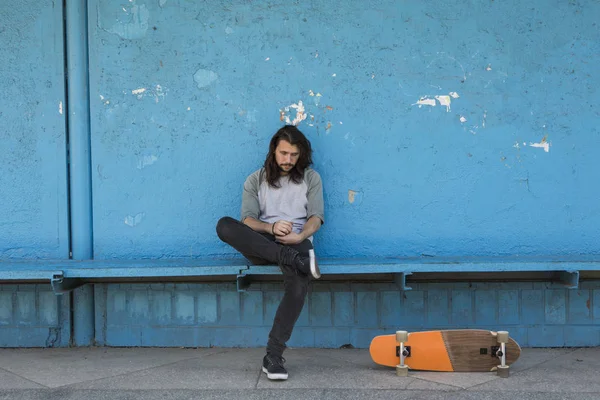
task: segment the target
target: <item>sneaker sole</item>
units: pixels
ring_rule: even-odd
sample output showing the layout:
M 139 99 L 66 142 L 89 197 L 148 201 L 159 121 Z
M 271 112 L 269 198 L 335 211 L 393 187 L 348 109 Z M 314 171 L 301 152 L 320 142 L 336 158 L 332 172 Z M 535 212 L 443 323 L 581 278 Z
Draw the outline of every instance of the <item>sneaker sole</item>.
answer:
M 310 249 L 309 251 L 310 265 L 310 269 L 311 273 L 314 278 L 319 279 L 321 276 L 319 268 L 316 259 L 315 254 L 313 249 Z
M 267 374 L 268 379 L 273 380 L 287 380 L 288 378 L 288 374 L 279 373 L 277 374 L 273 374 L 269 373 L 267 369 L 264 367 L 262 367 L 262 371 Z

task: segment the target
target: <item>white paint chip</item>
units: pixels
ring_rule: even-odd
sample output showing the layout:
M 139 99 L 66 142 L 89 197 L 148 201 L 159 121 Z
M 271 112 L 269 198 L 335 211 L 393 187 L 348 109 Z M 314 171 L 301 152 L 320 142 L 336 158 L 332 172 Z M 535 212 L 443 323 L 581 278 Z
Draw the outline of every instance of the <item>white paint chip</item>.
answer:
M 547 138 L 546 136 L 538 143 L 532 143 L 528 144 L 532 147 L 541 148 L 543 148 L 545 152 L 549 152 L 550 143 L 547 142 Z
M 61 100 L 59 103 L 59 112 L 62 116 L 63 112 L 63 103 Z
M 335 72 L 333 75 L 332 73 L 332 77 L 336 77 L 337 75 Z
M 355 199 L 357 192 L 353 190 L 348 190 L 348 200 L 351 204 L 355 202 Z
M 264 60 L 267 61 L 271 60 L 270 59 L 270 57 L 268 57 Z
M 125 217 L 124 222 L 127 225 L 133 227 L 141 223 L 145 215 L 145 213 L 139 213 L 134 216 L 129 215 Z
M 453 98 L 457 98 L 459 97 L 458 93 L 454 92 L 450 92 L 449 95 L 442 95 L 430 96 L 421 96 L 417 102 L 411 105 L 418 105 L 420 109 L 423 105 L 432 106 L 436 106 L 436 99 L 441 106 L 445 106 L 447 112 L 450 112 L 451 103 Z
M 435 96 L 435 98 L 439 101 L 440 105 L 445 106 L 447 112 L 450 112 L 451 99 L 450 96 L 446 95 L 442 95 L 440 96 Z
M 460 122 L 463 123 L 467 121 L 467 120 L 464 116 L 460 116 Z
M 282 110 L 280 110 L 281 117 L 285 119 L 286 124 L 290 124 L 296 126 L 301 122 L 306 119 L 307 115 L 303 104 L 301 100 L 296 103 L 290 105 L 286 107 Z M 293 121 L 292 121 L 287 113 L 289 113 L 291 109 L 296 109 L 296 116 Z
M 412 105 L 418 105 L 419 107 L 419 108 L 424 105 L 432 106 L 436 106 L 436 102 L 435 99 L 429 99 L 425 97 L 421 97 L 417 102 Z
M 137 95 L 143 94 L 146 90 L 146 88 L 140 88 L 138 89 L 132 90 L 132 94 Z

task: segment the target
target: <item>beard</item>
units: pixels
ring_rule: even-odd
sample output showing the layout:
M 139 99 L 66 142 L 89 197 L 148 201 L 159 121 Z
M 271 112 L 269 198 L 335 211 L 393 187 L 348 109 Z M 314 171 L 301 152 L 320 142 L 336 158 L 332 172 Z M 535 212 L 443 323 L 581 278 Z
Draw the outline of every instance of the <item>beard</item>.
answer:
M 285 173 L 289 173 L 294 167 L 296 165 L 292 164 L 279 164 L 278 166 L 281 172 Z

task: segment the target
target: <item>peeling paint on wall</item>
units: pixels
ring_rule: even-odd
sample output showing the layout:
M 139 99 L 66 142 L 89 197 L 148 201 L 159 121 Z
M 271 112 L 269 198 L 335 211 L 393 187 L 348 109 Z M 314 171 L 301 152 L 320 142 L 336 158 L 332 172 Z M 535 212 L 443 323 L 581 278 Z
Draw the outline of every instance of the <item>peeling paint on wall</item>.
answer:
M 129 215 L 125 217 L 124 223 L 129 226 L 134 227 L 141 223 L 144 217 L 145 217 L 145 213 L 141 212 L 143 213 L 139 213 L 134 216 Z
M 314 97 L 314 104 L 318 106 L 320 102 L 320 100 L 322 96 L 320 93 L 315 94 L 312 90 L 309 90 L 309 95 L 312 97 Z
M 200 89 L 208 86 L 218 79 L 218 75 L 214 72 L 210 70 L 204 69 L 199 69 L 194 75 L 194 80 Z
M 419 105 L 419 108 L 424 105 L 432 106 L 436 106 L 436 104 L 435 99 L 429 99 L 425 97 L 422 97 L 415 103 L 411 105 Z
M 449 95 L 440 95 L 430 96 L 432 95 L 421 96 L 417 102 L 411 105 L 418 105 L 420 109 L 424 105 L 430 106 L 434 106 L 433 107 L 437 105 L 436 100 L 441 106 L 445 106 L 447 112 L 450 112 L 452 99 L 460 98 L 457 92 L 450 92 Z
M 110 33 L 115 34 L 124 39 L 139 39 L 145 37 L 147 31 L 149 26 L 149 21 L 150 13 L 144 4 L 137 6 L 135 0 L 130 0 L 129 4 L 119 8 L 106 3 L 102 3 L 98 7 L 98 19 L 97 24 L 98 28 Z
M 451 99 L 450 96 L 446 95 L 441 95 L 443 96 L 435 96 L 435 97 L 439 102 L 441 106 L 445 106 L 447 112 L 450 112 Z
M 306 119 L 307 115 L 302 101 L 301 100 L 296 103 L 290 105 L 286 107 L 282 110 L 280 110 L 280 120 L 285 120 L 286 124 L 291 125 L 298 126 L 299 123 Z M 296 110 L 296 115 L 294 119 L 290 120 L 289 114 L 292 109 Z
M 547 142 L 547 136 L 544 136 L 542 140 L 538 143 L 532 143 L 528 144 L 532 147 L 541 148 L 543 148 L 545 152 L 549 152 L 550 143 Z
M 361 204 L 363 199 L 363 195 L 362 191 L 358 190 L 354 190 L 350 189 L 349 191 L 348 189 L 348 202 L 351 204 L 355 205 L 359 205 Z
M 147 166 L 154 164 L 158 159 L 158 157 L 152 154 L 150 155 L 144 155 L 139 158 L 137 166 L 138 169 L 143 169 Z
M 355 196 L 357 192 L 353 190 L 348 190 L 348 200 L 351 204 L 354 203 L 355 199 Z
M 161 85 L 155 85 L 154 87 L 148 88 L 140 88 L 132 90 L 130 94 L 136 95 L 139 100 L 147 96 L 153 96 L 157 104 L 160 98 L 163 98 L 165 95 L 165 91 Z

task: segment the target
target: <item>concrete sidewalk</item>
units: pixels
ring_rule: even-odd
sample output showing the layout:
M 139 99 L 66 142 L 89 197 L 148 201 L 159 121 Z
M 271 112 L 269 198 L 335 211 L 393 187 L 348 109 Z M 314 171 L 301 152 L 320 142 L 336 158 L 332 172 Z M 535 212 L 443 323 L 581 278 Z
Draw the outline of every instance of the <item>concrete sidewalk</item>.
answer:
M 72 348 L 68 349 L 0 349 L 0 399 L 205 399 L 209 398 L 290 399 L 312 398 L 355 399 L 600 399 L 600 348 L 572 349 L 523 349 L 521 357 L 511 368 L 511 376 L 507 379 L 498 378 L 494 373 L 438 373 L 411 371 L 408 378 L 397 377 L 393 368 L 380 367 L 371 361 L 368 350 L 344 349 L 288 349 L 284 355 L 289 375 L 288 381 L 270 382 L 260 370 L 264 349 L 243 349 L 113 348 Z

